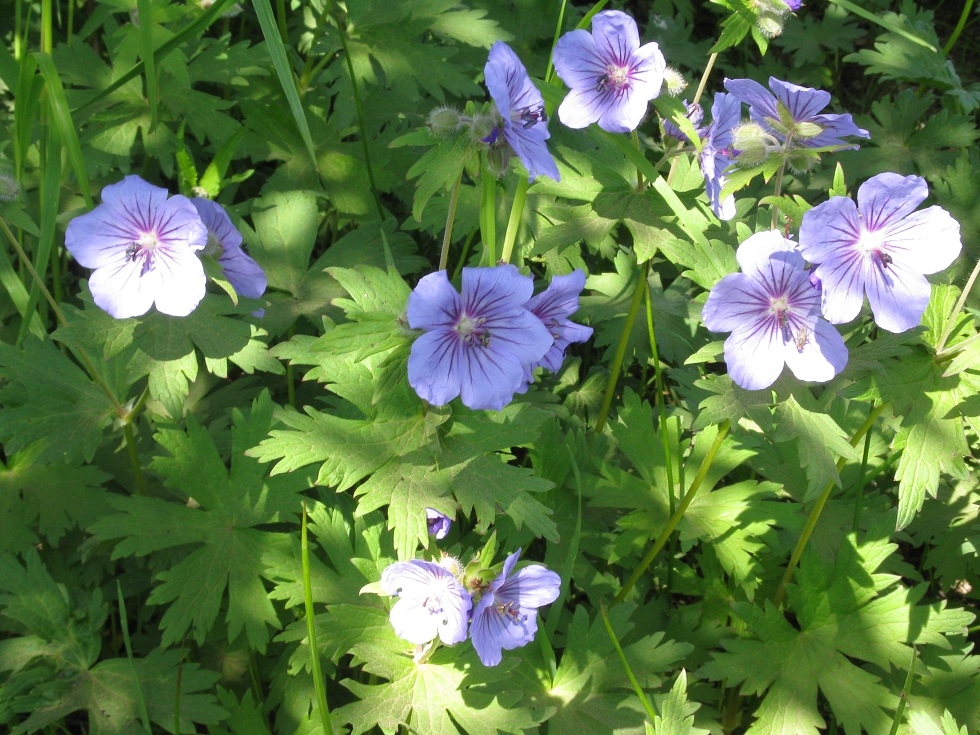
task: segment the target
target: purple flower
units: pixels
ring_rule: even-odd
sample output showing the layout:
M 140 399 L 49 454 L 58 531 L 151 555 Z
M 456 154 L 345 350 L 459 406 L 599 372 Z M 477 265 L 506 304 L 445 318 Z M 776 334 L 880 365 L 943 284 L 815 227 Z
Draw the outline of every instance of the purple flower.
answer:
M 425 510 L 427 521 L 428 534 L 434 536 L 436 540 L 441 540 L 447 536 L 450 530 L 452 523 L 452 519 L 446 515 L 432 508 L 426 508 Z
M 382 574 L 380 585 L 385 592 L 399 598 L 390 611 L 390 621 L 397 636 L 417 645 L 428 643 L 438 635 L 442 642 L 449 645 L 461 642 L 467 638 L 467 624 L 473 599 L 452 573 L 438 564 L 417 560 L 406 562 L 397 562 L 387 567 Z
M 463 268 L 462 295 L 456 292 L 443 271 L 430 274 L 421 279 L 408 301 L 407 316 L 410 328 L 425 330 L 412 346 L 408 362 L 408 381 L 421 398 L 435 405 L 444 405 L 459 395 L 468 408 L 500 410 L 512 400 L 514 393 L 523 385 L 524 365 L 536 363 L 547 354 L 554 341 L 547 327 L 525 307 L 533 292 L 533 282 L 510 264 L 489 268 Z
M 486 142 L 492 144 L 496 143 L 498 132 L 502 132 L 505 141 L 529 171 L 529 180 L 533 181 L 538 175 L 546 175 L 560 182 L 560 174 L 553 158 L 548 150 L 546 142 L 550 137 L 544 103 L 540 93 L 532 83 L 523 64 L 511 48 L 505 42 L 499 41 L 492 46 L 484 72 L 487 86 L 502 120 L 500 127 L 495 129 Z
M 726 89 L 740 101 L 749 105 L 751 118 L 776 134 L 783 142 L 797 147 L 818 148 L 838 146 L 842 149 L 857 149 L 857 145 L 847 145 L 842 136 L 870 137 L 868 131 L 857 127 L 849 114 L 824 114 L 820 113 L 830 102 L 831 96 L 828 92 L 800 86 L 770 77 L 769 82 L 772 93 L 751 79 L 726 79 L 724 84 Z
M 803 4 L 801 0 L 781 0 L 790 10 L 790 11 L 795 12 L 799 10 Z
M 555 70 L 570 90 L 557 111 L 561 122 L 570 128 L 584 128 L 596 121 L 603 130 L 611 132 L 626 132 L 636 129 L 645 113 L 649 100 L 657 97 L 661 90 L 666 64 L 657 44 L 652 42 L 641 46 L 636 22 L 630 16 L 620 11 L 612 10 L 599 13 L 592 20 L 592 34 L 580 28 L 560 37 L 553 54 Z
M 75 218 L 67 225 L 65 247 L 82 266 L 94 269 L 88 283 L 96 304 L 115 318 L 141 316 L 154 304 L 160 312 L 173 316 L 186 316 L 194 310 L 205 294 L 206 279 L 203 267 L 195 252 L 206 247 L 207 231 L 196 209 L 189 199 L 179 195 L 168 198 L 167 190 L 150 184 L 136 175 L 128 175 L 120 182 L 105 187 L 102 192 L 103 203 L 90 212 Z
M 686 117 L 694 127 L 699 137 L 703 137 L 703 131 L 706 129 L 701 125 L 703 118 L 703 109 L 700 104 L 693 104 L 684 99 L 683 104 L 687 110 Z M 664 133 L 681 141 L 690 142 L 689 137 L 678 126 L 668 119 L 664 119 L 663 122 Z
M 724 353 L 729 375 L 736 384 L 748 390 L 767 388 L 776 380 L 786 364 L 799 380 L 828 381 L 844 368 L 848 354 L 842 338 L 830 324 L 820 317 L 820 292 L 812 285 L 802 257 L 792 242 L 773 230 L 752 235 L 738 248 L 736 256 L 743 272 L 727 275 L 712 289 L 702 312 L 705 326 L 713 332 L 732 332 L 725 343 Z
M 208 241 L 203 253 L 216 259 L 223 269 L 227 279 L 239 294 L 248 298 L 260 298 L 265 291 L 267 283 L 263 269 L 242 249 L 242 236 L 232 223 L 224 209 L 216 202 L 202 198 L 191 199 L 208 231 Z
M 579 309 L 579 297 L 585 285 L 586 278 L 582 270 L 577 269 L 567 276 L 554 276 L 548 288 L 530 299 L 526 306 L 547 328 L 554 339 L 552 346 L 540 360 L 528 366 L 528 373 L 538 366 L 542 366 L 556 374 L 560 369 L 565 357 L 565 351 L 569 344 L 585 342 L 592 336 L 593 329 L 573 322 L 567 319 Z
M 741 103 L 732 95 L 716 92 L 712 108 L 712 121 L 703 134 L 699 131 L 704 145 L 699 156 L 699 163 L 705 179 L 706 192 L 713 212 L 720 220 L 730 220 L 735 214 L 734 195 L 729 195 L 722 201 L 721 193 L 726 181 L 724 171 L 732 162 L 733 154 L 731 150 L 733 129 L 738 126 L 741 119 Z
M 537 630 L 537 608 L 552 602 L 558 597 L 561 581 L 559 575 L 539 565 L 530 565 L 511 575 L 521 553 L 519 549 L 506 559 L 501 573 L 489 586 L 474 608 L 470 628 L 470 635 L 475 649 L 482 663 L 487 666 L 495 666 L 502 661 L 502 650 L 510 650 L 524 646 L 532 640 Z
M 918 325 L 930 298 L 930 285 L 924 275 L 938 272 L 951 264 L 961 251 L 960 226 L 942 207 L 934 206 L 917 212 L 913 211 L 928 195 L 927 183 L 921 177 L 882 173 L 865 182 L 858 190 L 857 205 L 849 198 L 834 197 L 804 213 L 800 231 L 800 250 L 806 258 L 817 265 L 815 273 L 822 283 L 823 314 L 832 323 L 845 323 L 858 315 L 866 291 L 877 325 L 897 334 Z

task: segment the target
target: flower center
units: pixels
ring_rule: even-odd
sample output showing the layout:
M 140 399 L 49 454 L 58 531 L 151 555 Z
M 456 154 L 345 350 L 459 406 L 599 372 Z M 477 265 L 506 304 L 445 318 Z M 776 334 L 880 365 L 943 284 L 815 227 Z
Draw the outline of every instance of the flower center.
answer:
M 521 613 L 519 604 L 512 601 L 507 601 L 509 602 L 497 604 L 494 609 L 501 615 L 515 622 L 522 623 L 527 620 L 527 615 Z
M 463 343 L 468 346 L 476 346 L 489 347 L 491 338 L 491 332 L 483 326 L 486 320 L 482 317 L 473 319 L 464 313 L 460 318 L 455 327 Z
M 513 111 L 511 117 L 513 122 L 523 122 L 523 129 L 529 129 L 539 122 L 547 122 L 548 118 L 543 106 L 539 106 L 535 108 L 526 107 Z
M 606 72 L 599 76 L 596 81 L 596 91 L 601 93 L 609 89 L 617 92 L 621 91 L 624 87 L 629 87 L 630 77 L 630 71 L 629 67 L 620 65 L 609 64 L 606 69 Z
M 153 269 L 154 254 L 156 250 L 161 244 L 155 233 L 151 232 L 144 232 L 126 248 L 125 254 L 130 262 L 135 263 L 142 259 L 141 277 Z
M 886 250 L 887 244 L 883 240 L 879 232 L 863 229 L 857 244 L 859 251 L 863 254 L 865 258 L 870 258 L 872 262 L 885 269 L 893 262 L 893 258 Z

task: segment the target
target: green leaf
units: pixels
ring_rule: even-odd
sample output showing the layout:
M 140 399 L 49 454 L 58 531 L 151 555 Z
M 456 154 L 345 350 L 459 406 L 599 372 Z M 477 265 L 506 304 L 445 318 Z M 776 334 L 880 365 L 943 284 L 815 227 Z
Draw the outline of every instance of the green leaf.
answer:
M 175 503 L 152 497 L 120 497 L 111 503 L 119 512 L 101 519 L 89 528 L 98 541 L 117 541 L 112 557 L 143 556 L 155 551 L 190 544 L 196 548 L 157 576 L 159 583 L 148 598 L 151 604 L 169 604 L 161 623 L 164 646 L 178 642 L 192 629 L 194 639 L 202 644 L 222 605 L 227 603 L 228 640 L 233 641 L 244 629 L 251 647 L 263 652 L 270 636 L 268 628 L 281 626 L 264 587 L 266 568 L 263 557 L 289 542 L 284 535 L 255 528 L 269 523 L 296 522 L 299 502 L 295 495 L 311 485 L 309 474 L 297 473 L 277 478 L 266 478 L 263 467 L 243 453 L 267 433 L 272 420 L 272 402 L 266 392 L 253 402 L 250 412 L 232 411 L 231 457 L 229 470 L 207 431 L 189 415 L 187 431 L 162 430 L 154 437 L 172 456 L 157 456 L 150 465 L 183 502 Z
M 763 695 L 747 733 L 815 735 L 826 725 L 818 707 L 817 691 L 824 695 L 833 714 L 848 735 L 859 735 L 860 731 L 887 732 L 891 719 L 885 712 L 895 706 L 895 695 L 882 683 L 878 671 L 907 667 L 912 644 L 948 647 L 947 635 L 960 634 L 974 617 L 964 610 L 947 609 L 944 603 L 916 605 L 925 589 L 904 587 L 897 576 L 877 571 L 897 547 L 882 540 L 869 541 L 857 548 L 851 535 L 841 547 L 834 564 L 829 565 L 814 552 L 806 551 L 796 575 L 796 584 L 788 586 L 790 606 L 797 620 L 794 627 L 779 610 L 767 602 L 764 609 L 749 603 L 735 603 L 731 609 L 747 626 L 747 636 L 723 641 L 726 652 L 713 654 L 713 660 L 699 671 L 709 678 L 739 685 L 743 695 Z
M 244 228 L 243 233 L 250 252 L 255 260 L 263 266 L 270 287 L 283 289 L 297 296 L 299 285 L 309 266 L 309 262 L 316 240 L 319 216 L 316 198 L 311 192 L 300 190 L 284 192 L 271 192 L 253 202 L 253 219 L 255 230 Z
M 112 422 L 116 415 L 115 407 L 106 395 L 88 376 L 49 341 L 41 342 L 32 337 L 27 339 L 22 350 L 0 342 L 0 374 L 6 381 L 0 385 L 0 438 L 7 456 L 16 453 L 38 441 L 40 449 L 34 461 L 74 464 L 91 461 L 102 441 L 103 432 Z
M 683 669 L 678 675 L 676 680 L 668 695 L 661 703 L 660 709 L 663 715 L 656 717 L 652 732 L 656 735 L 708 735 L 709 731 L 694 727 L 694 713 L 700 708 L 701 704 L 689 702 L 687 695 L 687 674 Z

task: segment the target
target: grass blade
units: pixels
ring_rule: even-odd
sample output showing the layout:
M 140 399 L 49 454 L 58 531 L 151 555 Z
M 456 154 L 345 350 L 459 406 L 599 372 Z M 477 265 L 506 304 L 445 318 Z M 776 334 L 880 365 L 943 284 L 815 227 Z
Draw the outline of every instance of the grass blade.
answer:
M 333 735 L 319 655 L 316 635 L 310 572 L 306 506 L 304 501 L 302 513 L 301 528 L 301 545 L 302 567 L 305 611 L 307 626 L 312 676 L 317 699 L 318 711 L 324 735 Z
M 268 0 L 251 0 L 278 77 L 293 117 L 315 169 L 317 169 L 317 162 L 311 134 L 299 96 L 283 42 L 280 36 L 275 18 Z
M 137 0 L 137 8 L 139 16 L 140 38 L 140 54 L 144 63 L 146 95 L 150 106 L 150 131 L 154 130 L 157 122 L 158 106 L 158 94 L 156 78 L 156 64 L 154 58 L 152 12 L 151 0 Z

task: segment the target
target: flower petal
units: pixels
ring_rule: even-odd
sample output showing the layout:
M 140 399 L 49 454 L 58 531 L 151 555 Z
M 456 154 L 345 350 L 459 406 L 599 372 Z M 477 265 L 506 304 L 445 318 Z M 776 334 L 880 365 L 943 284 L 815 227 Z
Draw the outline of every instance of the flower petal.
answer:
M 944 269 L 952 263 L 960 253 L 962 248 L 959 223 L 945 210 L 936 205 L 913 213 L 898 222 L 890 222 L 880 233 L 887 252 L 895 261 L 912 270 L 922 274 L 932 274 Z
M 870 231 L 876 231 L 889 227 L 914 211 L 919 204 L 925 200 L 928 195 L 928 188 L 924 179 L 917 176 L 903 176 L 893 173 L 882 173 L 868 180 L 859 188 L 857 198 L 859 210 L 866 229 Z
M 768 304 L 763 295 L 757 293 L 752 280 L 745 273 L 734 273 L 726 276 L 712 288 L 702 311 L 702 319 L 707 329 L 714 332 L 727 332 L 736 330 L 749 322 L 761 319 L 768 309 Z
M 462 303 L 460 296 L 449 282 L 446 271 L 439 271 L 427 275 L 420 280 L 408 299 L 407 316 L 409 326 L 414 329 L 433 329 L 453 326 L 461 313 Z
M 763 118 L 759 121 L 765 122 L 765 118 L 778 119 L 777 101 L 774 95 L 760 84 L 750 79 L 727 79 L 723 80 L 725 89 L 741 102 L 750 106 L 754 119 Z
M 790 112 L 792 119 L 798 122 L 811 120 L 815 116 L 831 102 L 831 96 L 829 92 L 801 86 L 770 77 L 769 84 L 777 99 Z
M 786 364 L 798 379 L 808 381 L 825 382 L 830 380 L 840 372 L 847 365 L 848 351 L 841 336 L 834 327 L 825 320 L 817 318 L 813 328 L 804 334 L 797 333 L 795 341 L 791 340 L 786 345 L 784 354 Z
M 819 264 L 827 263 L 831 268 L 835 267 L 835 260 L 842 258 L 850 258 L 852 253 L 857 251 L 861 236 L 862 228 L 861 217 L 855 204 L 850 198 L 836 196 L 809 210 L 803 215 L 799 236 L 799 246 L 801 254 L 812 263 Z
M 560 37 L 553 53 L 554 70 L 570 89 L 582 89 L 595 88 L 598 80 L 606 71 L 605 64 L 600 55 L 592 34 L 582 29 L 576 29 Z
M 756 390 L 769 387 L 778 377 L 784 367 L 784 341 L 774 324 L 774 319 L 761 322 L 757 322 L 732 332 L 725 342 L 724 353 L 729 376 L 738 385 L 747 390 Z
M 900 263 L 894 262 L 886 267 L 869 267 L 867 275 L 866 286 L 868 298 L 876 323 L 884 329 L 896 333 L 906 331 L 919 325 L 931 295 L 931 286 L 924 276 L 905 267 Z
M 464 377 L 464 370 L 462 353 L 464 348 L 458 333 L 449 328 L 438 328 L 423 334 L 412 344 L 407 366 L 408 379 L 411 386 L 421 398 L 436 406 L 445 405 L 459 395 Z

